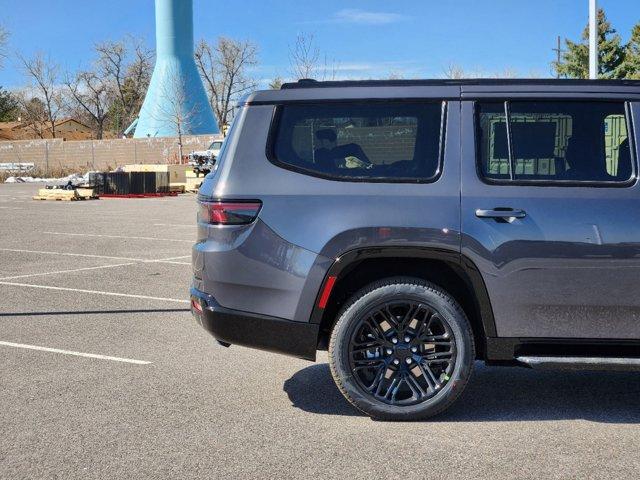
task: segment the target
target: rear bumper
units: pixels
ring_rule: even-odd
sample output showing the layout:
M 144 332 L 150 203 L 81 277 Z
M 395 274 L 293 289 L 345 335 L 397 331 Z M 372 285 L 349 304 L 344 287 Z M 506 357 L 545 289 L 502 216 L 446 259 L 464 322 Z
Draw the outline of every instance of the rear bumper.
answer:
M 319 325 L 310 323 L 292 321 L 274 317 L 224 308 L 217 303 L 213 297 L 192 287 L 191 292 L 191 310 L 198 323 L 221 343 L 239 345 L 289 355 L 315 362 Z

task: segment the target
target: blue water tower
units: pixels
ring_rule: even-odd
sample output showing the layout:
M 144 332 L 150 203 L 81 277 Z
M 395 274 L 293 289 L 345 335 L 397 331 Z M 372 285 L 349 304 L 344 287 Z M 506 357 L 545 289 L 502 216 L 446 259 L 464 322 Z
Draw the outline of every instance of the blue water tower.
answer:
M 220 132 L 194 60 L 193 7 L 193 0 L 155 0 L 156 30 L 156 63 L 150 83 L 135 129 L 134 138 L 178 136 L 178 130 L 182 135 L 215 134 Z

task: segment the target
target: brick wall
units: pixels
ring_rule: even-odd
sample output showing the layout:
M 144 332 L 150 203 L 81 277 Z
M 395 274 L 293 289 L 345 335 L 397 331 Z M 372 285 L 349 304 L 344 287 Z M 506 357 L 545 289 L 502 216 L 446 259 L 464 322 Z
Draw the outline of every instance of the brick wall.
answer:
M 413 159 L 416 139 L 416 126 L 408 126 L 370 127 L 358 127 L 337 129 L 337 145 L 353 143 L 360 145 L 371 162 L 375 164 L 389 164 L 397 161 Z M 292 142 L 295 152 L 302 158 L 308 162 L 312 162 L 312 145 L 313 139 L 312 128 L 308 126 L 295 126 L 292 136 Z
M 111 169 L 125 164 L 160 163 L 178 163 L 179 152 L 176 138 L 149 138 L 145 139 L 118 139 L 75 141 L 64 141 L 60 139 L 5 141 L 0 141 L 0 163 L 34 163 L 37 168 L 42 169 L 51 168 L 77 169 L 78 171 Z M 191 150 L 206 149 L 213 140 L 222 137 L 218 135 L 204 135 L 200 136 L 183 136 L 183 152 L 186 156 Z

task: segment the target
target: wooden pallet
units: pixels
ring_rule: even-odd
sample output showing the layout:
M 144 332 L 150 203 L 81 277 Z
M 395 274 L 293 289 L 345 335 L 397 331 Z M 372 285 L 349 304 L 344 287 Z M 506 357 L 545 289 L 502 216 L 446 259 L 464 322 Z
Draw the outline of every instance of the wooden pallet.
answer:
M 91 187 L 79 187 L 75 189 L 76 195 L 79 199 L 87 200 L 94 199 L 98 199 L 98 195 L 96 193 L 95 189 Z
M 49 195 L 47 196 L 35 196 L 31 197 L 35 200 L 60 201 L 77 201 L 78 199 L 74 197 L 70 197 L 58 196 Z
M 39 189 L 38 195 L 31 197 L 35 200 L 64 201 L 73 201 L 97 199 L 97 197 L 93 188 L 77 188 L 73 190 L 53 189 Z

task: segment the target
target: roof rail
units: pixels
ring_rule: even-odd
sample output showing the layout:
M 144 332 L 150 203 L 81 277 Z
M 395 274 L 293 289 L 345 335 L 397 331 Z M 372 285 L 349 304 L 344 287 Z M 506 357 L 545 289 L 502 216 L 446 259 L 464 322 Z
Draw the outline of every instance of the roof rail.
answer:
M 575 79 L 490 79 L 486 78 L 478 79 L 422 79 L 400 80 L 352 80 L 330 81 L 319 81 L 314 79 L 306 78 L 294 82 L 284 83 L 280 89 L 320 88 L 341 87 L 394 86 L 451 86 L 474 85 L 558 85 L 595 86 L 599 85 L 608 86 L 629 86 L 640 87 L 640 80 L 597 80 Z
M 295 82 L 289 82 L 281 84 L 281 89 L 300 88 L 308 87 L 309 89 L 317 85 L 315 84 L 321 83 L 317 80 L 312 78 L 303 78 Z

